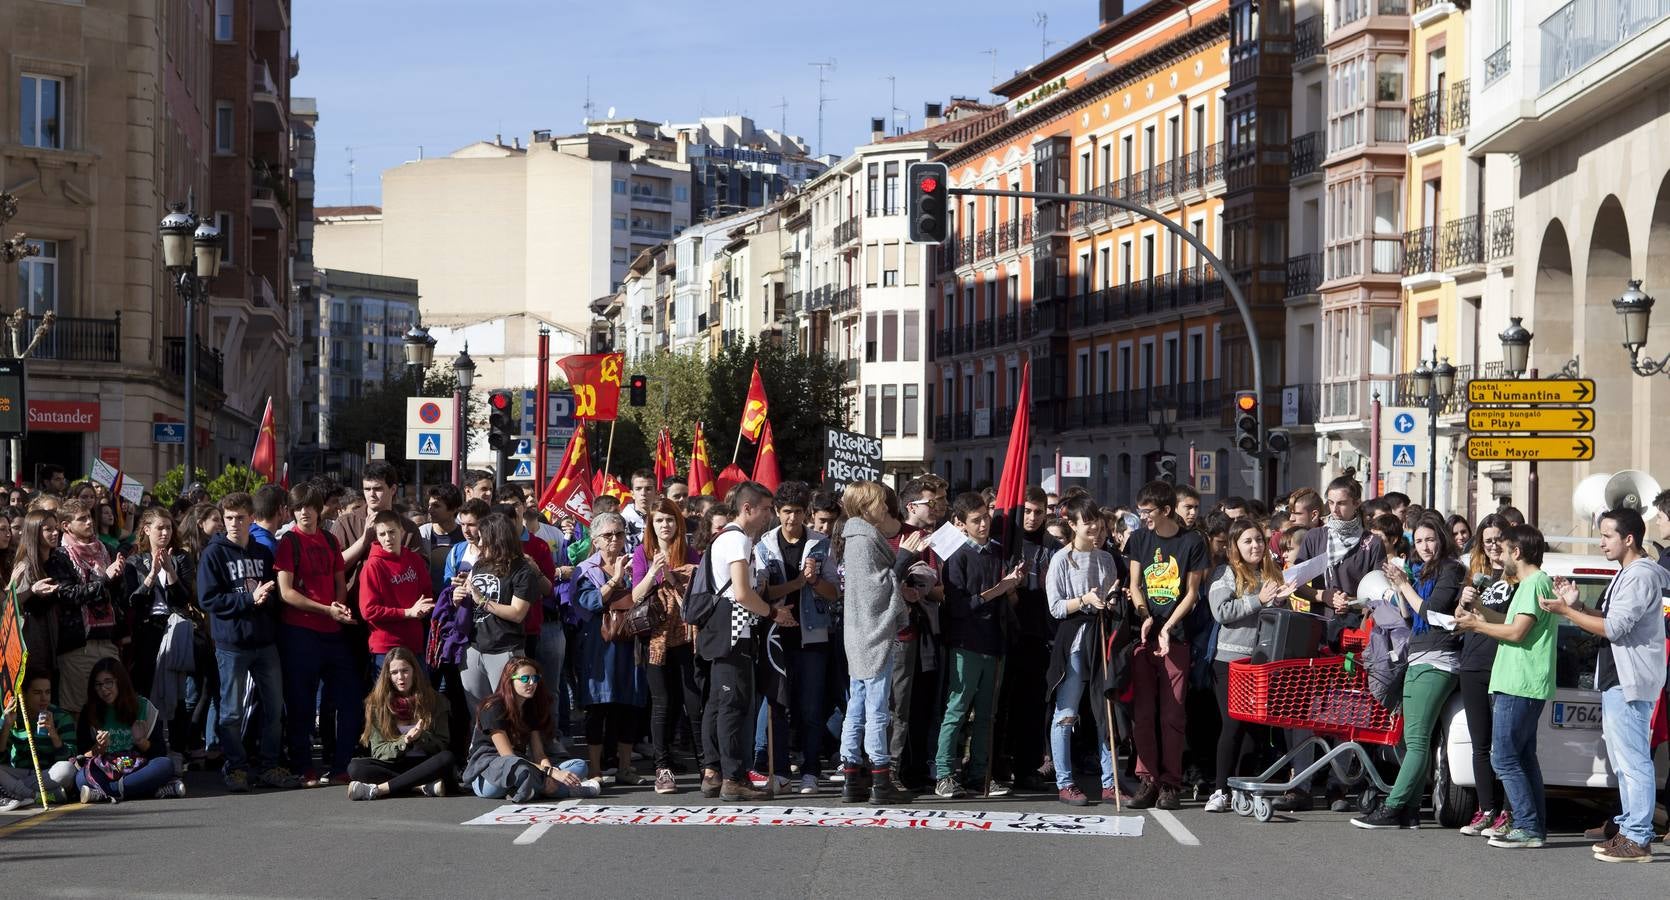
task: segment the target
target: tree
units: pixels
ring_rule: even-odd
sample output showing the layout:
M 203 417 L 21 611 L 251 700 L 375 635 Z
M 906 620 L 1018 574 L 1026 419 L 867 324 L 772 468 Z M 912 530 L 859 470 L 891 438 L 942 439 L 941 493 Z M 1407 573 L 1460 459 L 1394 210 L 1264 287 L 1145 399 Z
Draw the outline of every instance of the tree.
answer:
M 618 473 L 629 473 L 635 469 L 651 467 L 656 440 L 663 426 L 670 430 L 680 473 L 687 473 L 695 426 L 707 407 L 710 389 L 708 363 L 694 352 L 675 353 L 664 351 L 633 361 L 630 374 L 644 374 L 647 378 L 645 407 L 630 407 L 623 388 L 612 468 Z M 608 438 L 605 430 L 595 436 L 599 465 Z M 708 433 L 711 437 L 713 430 L 709 422 Z
M 780 470 L 784 478 L 818 483 L 822 468 L 822 428 L 847 428 L 847 402 L 844 390 L 845 372 L 841 361 L 822 354 L 809 354 L 796 347 L 750 342 L 728 345 L 707 364 L 709 393 L 704 415 L 710 455 L 716 471 L 729 464 L 736 435 L 756 359 L 770 406 L 769 417 L 772 424 Z M 746 471 L 751 473 L 757 446 L 744 440 L 735 461 Z
M 457 385 L 456 374 L 447 366 L 433 366 L 425 375 L 423 392 L 419 394 L 413 392 L 413 381 L 408 377 L 401 377 L 379 385 L 371 385 L 365 393 L 338 406 L 331 416 L 331 447 L 360 454 L 368 442 L 384 443 L 389 463 L 404 467 L 408 461 L 405 455 L 407 400 L 413 396 L 436 397 L 452 397 Z M 480 407 L 472 394 L 465 396 L 466 447 L 474 446 L 480 437 Z
M 266 478 L 247 466 L 233 463 L 229 465 L 217 476 L 211 477 L 207 471 L 199 468 L 194 481 L 202 482 L 211 500 L 218 502 L 226 495 L 237 492 L 253 492 L 267 483 Z M 185 488 L 184 465 L 170 469 L 151 490 L 156 502 L 170 508 L 179 498 Z

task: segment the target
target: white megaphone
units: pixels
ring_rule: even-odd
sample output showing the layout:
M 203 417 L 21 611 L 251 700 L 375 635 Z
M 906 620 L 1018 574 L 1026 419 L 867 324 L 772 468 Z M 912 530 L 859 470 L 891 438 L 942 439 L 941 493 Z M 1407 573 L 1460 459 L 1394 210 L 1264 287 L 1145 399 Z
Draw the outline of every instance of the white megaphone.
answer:
M 1647 473 L 1637 470 L 1625 470 L 1615 473 L 1597 473 L 1584 478 L 1573 491 L 1572 501 L 1574 513 L 1582 521 L 1594 524 L 1602 513 L 1610 509 L 1627 508 L 1640 512 L 1644 519 L 1651 520 L 1659 514 L 1650 501 L 1662 490 L 1659 483 Z

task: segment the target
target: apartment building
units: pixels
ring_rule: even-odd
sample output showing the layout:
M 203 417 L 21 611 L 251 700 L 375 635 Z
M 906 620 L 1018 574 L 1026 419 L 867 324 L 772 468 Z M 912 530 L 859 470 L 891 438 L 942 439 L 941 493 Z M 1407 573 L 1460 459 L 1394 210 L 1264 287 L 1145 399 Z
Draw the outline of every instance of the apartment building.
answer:
M 1622 2 L 1527 0 L 1523 2 L 1474 2 L 1468 19 L 1469 77 L 1476 86 L 1466 141 L 1469 155 L 1514 154 L 1518 176 L 1512 192 L 1514 289 L 1507 309 L 1534 333 L 1529 364 L 1545 377 L 1573 365 L 1582 376 L 1596 380 L 1596 447 L 1593 461 L 1541 464 L 1534 483 L 1526 463 L 1514 463 L 1501 492 L 1530 510 L 1547 533 L 1586 532 L 1589 523 L 1569 520 L 1572 488 L 1584 477 L 1627 469 L 1645 470 L 1664 481 L 1670 470 L 1670 449 L 1656 432 L 1670 403 L 1670 380 L 1633 375 L 1620 318 L 1612 304 L 1637 279 L 1649 295 L 1670 290 L 1670 131 L 1670 4 L 1661 0 Z M 1670 317 L 1660 310 L 1653 320 L 1640 361 L 1670 353 Z M 1490 351 L 1488 335 L 1505 325 L 1500 320 L 1480 322 Z
M 1287 349 L 1280 418 L 1265 420 L 1288 430 L 1293 446 L 1285 461 L 1290 484 L 1321 484 L 1323 468 L 1318 456 L 1318 443 L 1328 441 L 1316 428 L 1320 409 L 1321 299 L 1318 287 L 1322 280 L 1324 236 L 1324 194 L 1323 161 L 1327 155 L 1329 72 L 1327 68 L 1325 10 L 1330 0 L 1296 0 L 1291 8 L 1294 20 L 1291 92 L 1288 213 L 1288 254 L 1284 287 L 1286 319 L 1282 332 Z
M 311 319 L 317 323 L 318 347 L 302 354 L 309 362 L 303 376 L 312 387 L 309 398 L 315 397 L 316 413 L 301 436 L 304 443 L 318 447 L 332 447 L 331 422 L 347 402 L 407 376 L 403 340 L 410 328 L 419 322 L 419 284 L 416 280 L 338 270 L 319 270 L 320 287 Z M 444 365 L 446 360 L 437 355 L 437 362 Z
M 49 310 L 57 322 L 29 362 L 31 431 L 15 469 L 31 480 L 36 465 L 52 461 L 85 472 L 96 457 L 113 462 L 146 484 L 183 460 L 182 445 L 153 443 L 153 424 L 183 421 L 184 311 L 162 267 L 157 226 L 171 200 L 189 203 L 228 234 L 227 260 L 197 321 L 198 460 L 206 469 L 249 457 L 267 396 L 279 407 L 280 444 L 286 443 L 289 234 L 293 228 L 286 105 L 295 62 L 290 53 L 288 0 L 190 0 L 133 6 L 0 0 L 0 55 L 5 62 L 6 89 L 0 92 L 0 184 L 18 197 L 21 209 L 13 227 L 30 235 L 37 253 L 0 282 L 0 307 L 28 309 L 31 332 Z
M 323 285 L 320 273 L 314 268 L 312 250 L 314 229 L 315 165 L 317 146 L 316 130 L 319 118 L 316 97 L 292 97 L 290 101 L 291 140 L 296 232 L 291 271 L 293 301 L 290 305 L 290 334 L 294 336 L 296 350 L 288 359 L 290 398 L 288 433 L 292 436 L 291 447 L 298 459 L 317 459 L 321 394 L 316 372 L 321 360 L 319 295 Z
M 1091 489 L 1105 497 L 1130 497 L 1143 482 L 1174 465 L 1183 479 L 1204 454 L 1212 476 L 1197 480 L 1207 490 L 1246 495 L 1252 488 L 1250 468 L 1229 449 L 1224 399 L 1235 385 L 1252 386 L 1249 373 L 1229 367 L 1225 349 L 1225 313 L 1233 314 L 1222 279 L 1181 239 L 1152 221 L 1099 205 L 963 197 L 955 215 L 956 238 L 941 249 L 930 317 L 935 343 L 934 467 L 950 481 L 971 487 L 997 482 L 1024 365 L 1031 362 L 1033 434 L 1029 478 L 1037 481 L 1054 453 L 1092 458 Z M 1098 29 L 995 89 L 1007 102 L 992 127 L 939 158 L 950 165 L 952 186 L 1099 193 L 1152 207 L 1225 256 L 1225 128 L 1231 52 L 1230 3 L 1146 4 L 1127 13 L 1120 3 L 1105 3 Z M 1283 206 L 1264 221 L 1250 209 L 1236 227 L 1256 236 L 1287 219 Z M 1266 356 L 1280 361 L 1278 332 L 1265 332 Z M 1241 151 L 1255 153 L 1260 146 L 1248 128 Z M 1244 188 L 1264 187 L 1250 165 Z M 1286 235 L 1278 229 L 1274 260 L 1281 260 Z M 1247 38 L 1262 34 L 1247 21 Z
M 678 143 L 680 158 L 688 158 L 691 168 L 693 218 L 698 221 L 720 217 L 742 210 L 770 205 L 828 168 L 826 163 L 813 157 L 803 138 L 760 127 L 748 116 L 732 115 L 700 118 L 696 123 L 662 126 L 661 132 Z
M 706 354 L 713 350 L 723 328 L 720 313 L 721 294 L 729 292 L 729 280 L 719 276 L 725 270 L 716 263 L 732 240 L 731 232 L 752 222 L 766 214 L 765 210 L 754 209 L 695 224 L 681 231 L 671 242 L 672 279 L 667 292 L 667 349 L 677 352 L 692 351 Z

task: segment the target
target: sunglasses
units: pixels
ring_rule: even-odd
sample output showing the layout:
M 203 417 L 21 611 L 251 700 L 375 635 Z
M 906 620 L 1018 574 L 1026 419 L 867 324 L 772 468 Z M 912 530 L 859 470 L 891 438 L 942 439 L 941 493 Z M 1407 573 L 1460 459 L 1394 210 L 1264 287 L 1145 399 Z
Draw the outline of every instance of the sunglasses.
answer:
M 518 675 L 512 676 L 512 681 L 523 684 L 537 684 L 541 682 L 541 676 L 536 674 L 530 674 L 528 675 Z
M 624 538 L 624 532 L 609 532 L 607 533 L 596 533 L 595 537 L 601 540 L 607 540 L 620 539 Z

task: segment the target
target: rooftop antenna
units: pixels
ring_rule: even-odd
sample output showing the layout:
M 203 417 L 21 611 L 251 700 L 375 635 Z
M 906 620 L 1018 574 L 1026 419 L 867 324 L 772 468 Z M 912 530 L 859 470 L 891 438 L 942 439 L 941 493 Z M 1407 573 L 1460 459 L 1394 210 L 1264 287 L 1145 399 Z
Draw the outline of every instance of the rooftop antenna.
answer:
M 1040 31 L 1041 50 L 1042 58 L 1048 59 L 1048 48 L 1054 42 L 1047 40 L 1047 27 L 1049 19 L 1048 14 L 1042 11 L 1035 12 L 1033 23 Z
M 896 106 L 896 75 L 883 76 L 890 82 L 890 119 L 895 131 L 897 132 L 898 113 L 905 112 L 905 131 L 910 131 L 910 113 Z
M 590 88 L 590 78 L 588 74 L 585 80 L 585 100 L 582 107 L 586 114 L 583 121 L 588 126 L 595 113 L 596 106 L 591 97 Z
M 348 170 L 347 169 L 349 192 L 349 206 L 355 205 L 354 184 L 355 168 L 354 147 L 348 146 L 346 150 Z
M 825 89 L 827 72 L 836 68 L 836 60 L 832 57 L 822 61 L 815 61 L 807 64 L 818 69 L 818 116 L 817 149 L 819 153 L 824 152 L 824 112 L 826 104 L 834 99 L 825 96 Z
M 786 122 L 786 111 L 788 104 L 785 97 L 780 97 L 780 102 L 772 106 L 780 111 L 780 131 L 783 135 L 787 135 Z
M 990 85 L 994 87 L 998 84 L 998 73 L 997 64 L 998 48 L 988 48 L 977 52 L 991 56 L 992 68 Z

